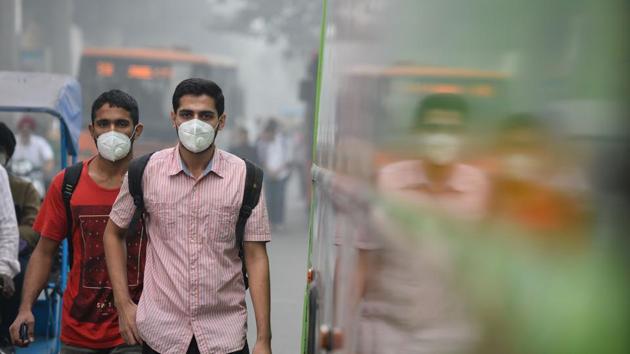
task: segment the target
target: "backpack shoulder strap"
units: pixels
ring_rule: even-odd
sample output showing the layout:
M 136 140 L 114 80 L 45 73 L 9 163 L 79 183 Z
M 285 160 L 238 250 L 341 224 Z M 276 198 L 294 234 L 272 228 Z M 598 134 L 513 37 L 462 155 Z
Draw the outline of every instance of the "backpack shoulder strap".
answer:
M 66 240 L 67 238 L 68 251 L 69 269 L 72 265 L 73 261 L 73 244 L 72 240 L 73 224 L 73 219 L 70 201 L 81 175 L 83 168 L 83 162 L 79 162 L 65 169 L 62 185 L 61 193 L 66 212 L 67 227 Z
M 243 244 L 243 242 L 246 223 L 253 210 L 259 202 L 263 178 L 263 170 L 248 160 L 244 159 L 246 166 L 246 174 L 244 191 L 242 203 L 239 213 L 236 230 L 236 239 L 237 245 Z
M 136 230 L 139 221 L 145 210 L 142 186 L 142 177 L 149 160 L 153 153 L 149 153 L 131 161 L 128 170 L 128 184 L 130 193 L 133 198 L 136 209 L 128 228 L 128 232 L 134 232 L 130 230 Z
M 236 245 L 239 251 L 239 257 L 242 263 L 242 269 L 246 288 L 248 288 L 248 281 L 247 272 L 244 259 L 244 247 L 243 247 L 245 228 L 247 221 L 253 210 L 259 202 L 263 179 L 263 173 L 262 169 L 246 159 L 244 159 L 246 166 L 246 174 L 244 191 L 242 204 L 240 209 L 236 227 Z

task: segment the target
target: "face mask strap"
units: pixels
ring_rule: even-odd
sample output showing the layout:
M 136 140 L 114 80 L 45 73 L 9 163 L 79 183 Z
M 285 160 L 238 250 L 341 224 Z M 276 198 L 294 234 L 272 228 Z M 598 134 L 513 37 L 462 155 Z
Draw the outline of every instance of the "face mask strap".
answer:
M 134 126 L 132 134 L 130 138 L 129 138 L 131 143 L 133 144 L 133 143 L 135 139 L 135 137 L 137 125 L 135 126 Z
M 215 129 L 213 126 L 214 131 L 214 135 L 212 143 L 210 146 L 211 147 L 215 145 L 216 143 L 216 138 L 218 135 L 219 130 L 219 126 L 221 123 L 221 117 L 218 121 L 217 127 Z

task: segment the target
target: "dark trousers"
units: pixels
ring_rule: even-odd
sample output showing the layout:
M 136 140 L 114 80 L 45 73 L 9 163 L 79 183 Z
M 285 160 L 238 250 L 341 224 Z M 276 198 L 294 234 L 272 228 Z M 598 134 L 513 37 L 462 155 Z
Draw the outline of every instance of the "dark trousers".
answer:
M 288 178 L 278 180 L 274 180 L 268 179 L 266 182 L 266 196 L 269 217 L 270 221 L 273 225 L 279 225 L 284 223 L 285 213 L 285 194 Z
M 124 344 L 113 348 L 103 349 L 92 349 L 73 346 L 61 343 L 60 354 L 138 354 L 142 353 L 142 348 L 138 345 L 128 345 Z
M 26 267 L 30 258 L 30 252 L 27 252 L 19 256 L 19 260 L 21 269 L 20 273 L 13 278 L 15 289 L 15 293 L 11 298 L 5 299 L 0 297 L 0 346 L 8 345 L 11 343 L 10 339 L 9 328 L 15 319 L 19 308 Z
M 200 352 L 195 338 L 193 337 L 188 349 L 187 350 L 186 354 L 200 354 Z M 145 343 L 143 346 L 143 350 L 142 353 L 145 354 L 160 354 L 160 353 L 154 350 Z M 249 354 L 249 350 L 247 342 L 246 341 L 245 347 L 241 350 L 234 352 L 228 354 Z

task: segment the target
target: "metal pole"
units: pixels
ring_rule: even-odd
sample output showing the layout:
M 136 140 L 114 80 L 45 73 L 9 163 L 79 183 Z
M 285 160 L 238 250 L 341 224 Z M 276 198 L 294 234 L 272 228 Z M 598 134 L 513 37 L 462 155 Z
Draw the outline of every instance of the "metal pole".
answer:
M 68 243 L 72 240 L 65 239 L 62 243 L 62 257 L 61 261 L 60 288 L 60 293 L 62 295 L 66 288 L 67 282 L 67 275 L 69 270 L 68 261 L 69 257 L 68 250 Z M 55 317 L 54 332 L 56 338 L 54 343 L 55 349 L 54 353 L 58 353 L 60 346 L 59 336 L 60 334 L 61 314 L 62 308 L 62 297 L 60 294 L 55 305 L 56 309 Z M 65 124 L 61 120 L 60 129 L 60 137 L 61 169 L 67 167 L 67 144 L 68 138 Z M 73 158 L 77 158 L 74 155 Z

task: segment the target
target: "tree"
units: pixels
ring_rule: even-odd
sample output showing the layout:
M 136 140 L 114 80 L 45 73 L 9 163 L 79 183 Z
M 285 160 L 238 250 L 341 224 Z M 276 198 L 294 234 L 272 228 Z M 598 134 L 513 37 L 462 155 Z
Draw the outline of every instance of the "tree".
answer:
M 299 55 L 303 56 L 311 54 L 317 48 L 322 11 L 322 2 L 315 0 L 260 0 L 256 1 L 248 0 L 206 0 L 211 4 L 209 20 L 207 21 L 206 28 L 211 31 L 223 31 L 265 38 L 271 44 L 281 41 L 286 43 L 285 54 L 289 56 Z

